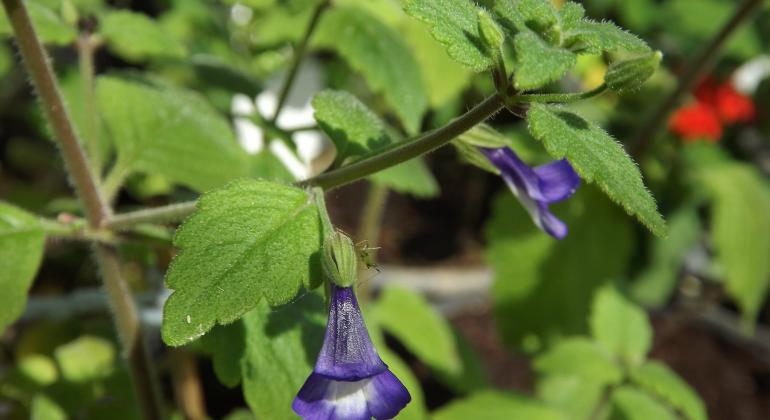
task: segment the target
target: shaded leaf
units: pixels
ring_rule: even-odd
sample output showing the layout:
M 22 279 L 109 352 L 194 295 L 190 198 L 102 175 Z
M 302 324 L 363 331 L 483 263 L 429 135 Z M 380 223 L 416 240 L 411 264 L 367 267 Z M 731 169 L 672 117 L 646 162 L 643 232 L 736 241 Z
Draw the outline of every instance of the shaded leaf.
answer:
M 321 227 L 317 207 L 306 192 L 298 188 L 262 181 L 242 181 L 234 182 L 223 188 L 203 195 L 199 200 L 196 210 L 177 231 L 174 243 L 180 250 L 166 274 L 166 285 L 174 291 L 165 304 L 162 331 L 164 342 L 173 346 L 184 344 L 206 333 L 216 323 L 225 324 L 235 321 L 245 313 L 255 308 L 263 296 L 271 306 L 291 301 L 302 286 L 310 288 L 316 287 L 321 281 L 318 254 L 321 244 Z
M 333 50 L 346 60 L 352 68 L 361 73 L 372 91 L 382 95 L 392 111 L 400 118 L 407 132 L 414 134 L 419 131 L 423 114 L 427 107 L 427 98 L 420 74 L 420 68 L 411 51 L 396 31 L 363 10 L 353 7 L 335 7 L 324 14 L 313 39 L 317 45 Z
M 114 10 L 102 15 L 99 28 L 108 48 L 117 55 L 126 60 L 138 62 L 158 57 L 182 58 L 185 54 L 185 46 L 175 39 L 151 18 L 146 15 L 125 10 Z
M 660 402 L 649 395 L 637 389 L 630 386 L 624 386 L 615 390 L 612 395 L 612 410 L 610 418 L 614 420 L 647 420 L 651 419 L 662 420 L 676 420 L 677 416 L 667 407 Z
M 461 369 L 461 362 L 455 340 L 450 327 L 446 320 L 432 308 L 422 296 L 408 290 L 395 287 L 387 287 L 383 291 L 376 303 L 374 313 L 380 326 L 395 337 L 411 352 L 419 359 L 434 369 L 451 374 L 458 374 Z
M 655 395 L 660 399 L 666 401 L 682 413 L 690 420 L 707 420 L 707 415 L 705 405 L 698 395 L 691 387 L 666 365 L 662 363 L 654 361 L 649 361 L 631 372 L 631 380 L 641 387 Z
M 38 220 L 35 216 L 7 203 L 0 202 L 0 291 L 0 334 L 21 315 L 26 305 L 28 292 L 42 259 L 45 238 L 43 230 Z
M 533 419 L 544 420 L 564 420 L 568 418 L 559 411 L 527 397 L 500 391 L 481 391 L 466 398 L 454 401 L 434 412 L 432 418 L 436 420 L 460 420 L 475 419 L 498 420 L 529 420 Z
M 596 295 L 590 319 L 592 335 L 604 348 L 624 363 L 628 365 L 639 365 L 645 360 L 646 356 L 652 345 L 652 328 L 644 311 L 628 300 L 612 287 L 608 286 L 600 290 Z
M 247 156 L 237 142 L 227 121 L 212 108 L 203 98 L 183 89 L 144 81 L 122 79 L 114 77 L 99 77 L 96 88 L 98 104 L 118 153 L 116 168 L 127 173 L 143 172 L 161 175 L 174 182 L 202 191 L 223 185 L 228 181 L 246 175 L 248 171 Z
M 528 127 L 533 136 L 544 143 L 546 149 L 555 159 L 567 158 L 581 177 L 587 181 L 596 183 L 611 199 L 624 207 L 629 214 L 634 215 L 656 235 L 663 236 L 666 230 L 665 222 L 659 213 L 654 199 L 643 183 L 641 174 L 637 166 L 624 150 L 622 146 L 596 124 L 585 120 L 579 116 L 558 106 L 539 104 L 532 104 L 527 117 Z
M 65 45 L 69 44 L 75 41 L 77 34 L 76 30 L 64 22 L 58 14 L 58 13 L 40 2 L 32 0 L 25 0 L 24 2 L 36 32 L 41 41 L 46 44 Z M 4 9 L 0 9 L 0 36 L 7 35 L 12 35 L 13 31 L 5 13 Z

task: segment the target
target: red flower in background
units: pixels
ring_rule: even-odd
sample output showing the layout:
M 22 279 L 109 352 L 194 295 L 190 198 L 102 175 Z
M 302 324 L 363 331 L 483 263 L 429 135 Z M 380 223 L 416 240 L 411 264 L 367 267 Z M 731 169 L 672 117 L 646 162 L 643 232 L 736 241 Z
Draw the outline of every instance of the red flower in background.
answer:
M 755 108 L 750 98 L 740 93 L 728 82 L 718 84 L 712 77 L 707 77 L 698 85 L 694 91 L 696 102 L 678 109 L 671 118 L 669 126 L 672 131 L 688 142 L 703 140 L 715 142 L 720 140 L 723 130 L 723 124 L 730 124 L 753 121 L 755 114 Z

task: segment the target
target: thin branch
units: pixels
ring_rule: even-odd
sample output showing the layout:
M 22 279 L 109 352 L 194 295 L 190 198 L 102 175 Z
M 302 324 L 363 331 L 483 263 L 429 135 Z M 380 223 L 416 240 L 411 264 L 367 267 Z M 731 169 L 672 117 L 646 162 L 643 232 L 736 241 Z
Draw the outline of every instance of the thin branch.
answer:
M 630 143 L 632 156 L 639 157 L 643 156 L 660 131 L 665 126 L 669 115 L 681 101 L 685 95 L 693 89 L 695 85 L 705 73 L 711 69 L 718 55 L 727 41 L 748 17 L 752 16 L 752 11 L 761 4 L 763 0 L 744 0 L 732 16 L 703 48 L 696 58 L 691 61 L 679 78 L 676 89 L 668 95 L 662 103 L 655 110 Z
M 326 191 L 350 183 L 374 173 L 383 170 L 432 151 L 446 144 L 461 134 L 482 122 L 503 108 L 503 101 L 498 94 L 489 97 L 465 114 L 455 119 L 445 126 L 427 133 L 413 140 L 397 143 L 388 149 L 377 154 L 354 163 L 295 184 L 301 187 L 320 187 Z M 143 223 L 163 223 L 181 221 L 195 210 L 195 200 L 172 205 L 136 211 L 113 216 L 106 226 L 115 229 L 125 229 Z
M 322 14 L 330 4 L 330 1 L 322 1 L 315 9 L 306 29 L 302 39 L 295 49 L 290 69 L 284 81 L 279 94 L 279 97 L 275 111 L 271 121 L 274 124 L 277 120 L 283 108 L 291 90 L 295 78 L 305 54 L 310 38 L 315 30 Z
M 52 127 L 73 185 L 84 206 L 84 211 L 91 226 L 97 229 L 109 216 L 109 208 L 101 195 L 96 181 L 93 177 L 80 141 L 71 123 L 59 91 L 54 74 L 45 51 L 36 34 L 26 9 L 21 0 L 1 0 L 15 34 L 18 47 L 35 89 L 42 103 L 47 118 Z
M 111 210 L 101 194 L 85 153 L 65 108 L 48 56 L 36 34 L 29 15 L 22 0 L 1 0 L 14 31 L 17 44 L 35 89 L 42 103 L 48 121 L 51 125 L 64 160 L 69 176 L 82 203 L 89 227 L 93 229 L 100 229 L 111 215 Z M 131 292 L 122 276 L 120 260 L 115 249 L 104 244 L 94 243 L 93 250 L 95 260 L 100 268 L 105 287 L 108 293 L 117 329 L 132 376 L 134 387 L 143 410 L 144 418 L 153 420 L 164 418 L 160 397 L 145 349 L 137 312 Z

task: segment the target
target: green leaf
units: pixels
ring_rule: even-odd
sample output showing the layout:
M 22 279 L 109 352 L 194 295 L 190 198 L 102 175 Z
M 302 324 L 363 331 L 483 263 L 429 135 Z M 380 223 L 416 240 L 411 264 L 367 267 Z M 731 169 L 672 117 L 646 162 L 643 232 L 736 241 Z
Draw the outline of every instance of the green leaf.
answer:
M 572 198 L 551 209 L 569 225 L 570 231 L 564 240 L 558 241 L 542 233 L 531 221 L 528 215 L 510 192 L 505 191 L 495 200 L 492 216 L 485 228 L 488 243 L 487 260 L 494 272 L 494 280 L 491 294 L 494 304 L 496 322 L 505 344 L 531 352 L 538 351 L 562 336 L 581 334 L 588 332 L 588 318 L 594 292 L 609 280 L 624 273 L 628 264 L 634 241 L 633 231 L 627 218 L 594 188 L 583 186 Z
M 686 416 L 687 420 L 705 420 L 708 418 L 705 406 L 703 402 L 697 394 L 691 387 L 666 365 L 655 361 L 649 361 L 631 372 L 631 380 L 635 383 L 660 399 L 666 401 Z
M 229 123 L 202 98 L 192 92 L 179 88 L 144 81 L 123 79 L 112 77 L 99 77 L 96 88 L 98 104 L 116 147 L 118 156 L 114 169 L 127 175 L 134 172 L 141 172 L 161 175 L 172 181 L 203 192 L 223 185 L 228 181 L 248 174 L 247 155 L 237 142 L 233 134 Z
M 450 327 L 446 320 L 430 306 L 428 302 L 421 296 L 405 289 L 394 287 L 387 287 L 383 291 L 376 303 L 374 314 L 379 325 L 402 343 L 413 354 L 431 368 L 450 374 L 458 374 L 462 367 L 456 343 Z
M 637 389 L 630 386 L 624 386 L 615 390 L 612 395 L 612 412 L 611 419 L 626 420 L 647 420 L 651 419 L 662 420 L 677 420 L 676 414 L 660 402 L 649 395 Z
M 329 137 L 335 145 L 338 154 L 337 161 L 342 162 L 366 156 L 390 145 L 394 142 L 387 133 L 384 123 L 356 97 L 344 91 L 325 90 L 315 95 L 312 101 L 315 112 L 315 117 L 321 128 Z M 373 174 L 370 178 L 373 182 L 392 188 L 397 191 L 412 194 L 418 197 L 432 197 L 438 194 L 438 185 L 429 170 L 421 160 L 414 159 Z
M 669 218 L 668 236 L 664 238 L 654 238 L 651 243 L 649 252 L 650 261 L 632 283 L 630 292 L 634 299 L 643 305 L 651 307 L 660 307 L 667 303 L 674 291 L 685 256 L 695 246 L 701 235 L 701 227 L 698 215 L 695 207 L 686 203 Z
M 231 388 L 237 386 L 241 380 L 241 361 L 246 350 L 244 326 L 244 322 L 240 320 L 230 324 L 214 326 L 207 334 L 203 336 L 199 342 L 204 352 L 211 355 L 212 359 L 213 368 L 218 380 L 224 385 Z
M 257 418 L 282 420 L 298 418 L 291 408 L 292 401 L 313 368 L 317 354 L 321 347 L 324 335 L 326 314 L 324 299 L 319 293 L 310 292 L 296 301 L 281 307 L 271 309 L 263 300 L 255 310 L 248 313 L 243 318 L 245 345 L 245 351 L 241 363 L 244 396 L 250 408 Z
M 54 354 L 63 378 L 69 382 L 78 383 L 88 382 L 107 378 L 113 371 L 115 367 L 116 351 L 112 342 L 100 337 L 86 335 L 59 347 L 55 350 Z
M 296 179 L 277 156 L 273 154 L 270 150 L 265 149 L 250 157 L 250 161 L 251 167 L 249 173 L 251 177 L 274 181 L 292 182 Z
M 450 57 L 477 72 L 481 72 L 491 67 L 492 61 L 487 55 L 481 43 L 478 27 L 478 8 L 471 0 L 404 0 L 403 6 L 406 13 L 429 26 L 432 36 L 446 47 Z
M 43 230 L 38 220 L 35 216 L 7 203 L 0 202 L 0 291 L 0 333 L 21 315 L 26 305 L 28 292 L 42 259 L 45 238 Z
M 39 387 L 44 387 L 52 384 L 56 382 L 58 378 L 58 370 L 54 362 L 50 357 L 34 353 L 29 355 L 24 356 L 17 361 L 17 369 L 19 374 L 30 382 Z
M 449 374 L 445 372 L 436 372 L 437 378 L 443 383 L 449 386 L 459 393 L 464 394 L 489 388 L 491 387 L 488 373 L 480 358 L 468 340 L 455 328 L 451 328 L 461 361 L 462 370 L 456 374 Z
M 174 58 L 183 58 L 186 52 L 184 45 L 175 39 L 151 18 L 146 15 L 125 10 L 113 10 L 101 17 L 100 26 L 100 34 L 104 37 L 107 47 L 118 56 L 131 62 L 141 62 L 148 59 L 161 57 Z
M 623 373 L 606 351 L 587 338 L 576 337 L 562 340 L 551 349 L 537 358 L 534 365 L 537 372 L 542 374 L 576 376 L 603 384 L 617 384 L 623 379 Z
M 410 46 L 417 61 L 422 75 L 429 104 L 434 107 L 439 107 L 458 97 L 471 83 L 472 71 L 452 59 L 440 43 L 433 38 L 427 28 L 418 21 L 411 19 L 403 22 L 401 29 L 405 40 Z
M 37 1 L 31 0 L 24 0 L 25 4 L 31 20 L 38 36 L 43 43 L 63 46 L 74 42 L 77 35 L 76 30 L 65 23 L 56 12 Z M 0 12 L 0 36 L 13 34 L 12 28 L 3 9 Z
M 381 94 L 390 108 L 401 120 L 408 133 L 414 134 L 419 131 L 423 115 L 427 107 L 427 98 L 421 77 L 419 65 L 408 47 L 396 31 L 365 11 L 354 7 L 335 7 L 324 14 L 313 39 L 318 46 L 334 50 L 362 75 L 373 92 Z
M 528 127 L 533 136 L 544 143 L 546 149 L 555 159 L 567 158 L 583 179 L 598 184 L 605 193 L 614 201 L 623 206 L 628 213 L 635 216 L 656 235 L 661 236 L 665 234 L 666 228 L 665 221 L 658 212 L 654 199 L 643 183 L 641 174 L 638 168 L 619 143 L 597 125 L 559 106 L 540 104 L 532 104 L 527 117 Z
M 322 240 L 322 228 L 316 206 L 307 192 L 298 188 L 262 181 L 242 180 L 201 196 L 196 210 L 177 231 L 174 244 L 180 249 L 166 275 L 166 285 L 174 291 L 165 304 L 162 332 L 165 343 L 174 346 L 184 344 L 206 333 L 215 323 L 226 324 L 234 321 L 257 306 L 263 296 L 270 305 L 282 304 L 291 300 L 302 287 L 313 288 L 321 283 L 319 253 Z
M 37 394 L 32 400 L 30 410 L 30 416 L 31 420 L 66 420 L 68 417 L 66 411 L 54 400 L 43 394 Z
M 608 21 L 597 22 L 589 19 L 585 19 L 576 23 L 564 32 L 563 37 L 564 40 L 563 45 L 568 46 L 573 50 L 589 54 L 600 54 L 603 52 L 614 52 L 622 50 L 633 53 L 646 53 L 650 51 L 649 46 L 642 40 L 635 35 L 620 28 L 613 23 Z
M 428 198 L 437 197 L 440 192 L 439 185 L 428 167 L 422 159 L 416 158 L 375 173 L 367 177 L 373 182 L 385 186 L 401 193 L 408 194 L 418 198 Z
M 624 364 L 632 366 L 639 365 L 645 360 L 646 356 L 652 345 L 652 328 L 644 311 L 624 297 L 614 287 L 609 286 L 600 290 L 596 295 L 590 319 L 592 335 L 604 348 L 620 360 Z
M 570 413 L 572 419 L 587 419 L 591 416 L 596 405 L 600 400 L 604 391 L 605 386 L 599 382 L 582 377 L 556 374 L 557 375 L 549 375 L 543 378 L 539 378 L 537 384 L 537 396 L 548 405 L 561 410 L 566 413 Z
M 516 55 L 516 62 L 514 70 L 514 86 L 520 90 L 529 90 L 538 88 L 559 79 L 576 64 L 576 55 L 570 51 L 556 46 L 552 46 L 531 31 L 518 33 L 514 38 L 514 48 Z
M 527 397 L 500 391 L 482 391 L 463 399 L 452 402 L 433 413 L 433 420 L 461 420 L 474 419 L 497 420 L 566 420 L 567 416 L 554 409 Z
M 380 118 L 354 96 L 347 92 L 341 91 L 325 90 L 315 95 L 312 100 L 312 105 L 315 111 L 314 115 L 319 125 L 332 141 L 336 148 L 338 161 L 343 162 L 349 158 L 362 156 L 372 151 L 383 148 L 392 142 L 385 131 L 385 127 Z
M 723 267 L 725 275 L 725 286 L 728 293 L 738 304 L 742 311 L 745 324 L 748 328 L 754 322 L 770 287 L 770 220 L 770 187 L 762 175 L 750 165 L 735 163 L 728 163 L 707 168 L 701 171 L 701 178 L 713 196 L 713 206 L 711 220 L 711 235 L 718 263 Z

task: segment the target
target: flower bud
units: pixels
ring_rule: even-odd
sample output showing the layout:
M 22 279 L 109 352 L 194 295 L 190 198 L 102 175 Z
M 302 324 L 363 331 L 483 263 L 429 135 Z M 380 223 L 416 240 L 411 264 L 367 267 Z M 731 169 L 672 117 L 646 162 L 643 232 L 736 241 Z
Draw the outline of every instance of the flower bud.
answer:
M 651 77 L 658 67 L 662 58 L 662 54 L 659 50 L 643 55 L 624 60 L 614 62 L 609 66 L 604 79 L 608 88 L 617 92 L 626 92 L 638 90 L 647 79 Z
M 335 284 L 341 287 L 348 287 L 352 286 L 356 279 L 358 274 L 358 259 L 355 247 L 351 239 L 346 235 L 340 231 L 335 231 L 327 237 L 324 243 L 322 254 L 322 266 L 325 273 Z
M 489 53 L 492 55 L 491 59 L 496 60 L 498 56 L 501 56 L 501 50 L 505 38 L 503 32 L 494 20 L 484 9 L 478 11 L 478 22 L 479 32 L 482 40 Z

